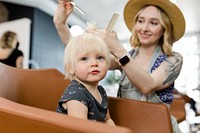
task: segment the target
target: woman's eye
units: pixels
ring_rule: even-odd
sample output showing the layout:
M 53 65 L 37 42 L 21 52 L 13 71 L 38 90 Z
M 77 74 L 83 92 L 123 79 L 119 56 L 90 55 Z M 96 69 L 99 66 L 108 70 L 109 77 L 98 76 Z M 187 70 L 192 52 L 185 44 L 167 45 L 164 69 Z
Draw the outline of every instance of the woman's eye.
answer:
M 158 23 L 156 22 L 151 22 L 152 25 L 158 25 Z
M 141 23 L 144 21 L 139 19 L 137 19 L 139 20 L 136 22 Z

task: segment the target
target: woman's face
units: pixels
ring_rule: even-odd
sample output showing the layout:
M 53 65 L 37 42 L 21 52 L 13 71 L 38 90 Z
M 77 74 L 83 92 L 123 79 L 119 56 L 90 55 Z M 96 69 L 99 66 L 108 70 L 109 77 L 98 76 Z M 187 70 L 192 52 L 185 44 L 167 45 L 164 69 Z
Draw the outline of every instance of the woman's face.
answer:
M 157 45 L 161 36 L 163 35 L 163 27 L 161 25 L 159 17 L 159 13 L 158 9 L 154 6 L 147 6 L 139 15 L 135 25 L 136 33 L 140 43 L 144 46 L 144 45 L 148 46 L 153 45 Z

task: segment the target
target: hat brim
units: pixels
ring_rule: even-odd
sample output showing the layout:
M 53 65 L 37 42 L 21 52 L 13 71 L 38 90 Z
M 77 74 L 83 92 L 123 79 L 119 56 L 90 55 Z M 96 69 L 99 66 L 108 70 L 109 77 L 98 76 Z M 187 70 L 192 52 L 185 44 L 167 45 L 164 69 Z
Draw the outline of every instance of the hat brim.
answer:
M 185 20 L 183 15 L 179 8 L 174 4 L 168 0 L 129 0 L 125 6 L 124 11 L 124 19 L 127 26 L 131 32 L 134 25 L 134 18 L 135 16 L 141 8 L 148 5 L 152 5 L 157 6 L 164 10 L 167 14 L 168 15 L 171 22 L 173 26 L 173 33 L 175 41 L 179 40 L 183 35 L 185 32 Z

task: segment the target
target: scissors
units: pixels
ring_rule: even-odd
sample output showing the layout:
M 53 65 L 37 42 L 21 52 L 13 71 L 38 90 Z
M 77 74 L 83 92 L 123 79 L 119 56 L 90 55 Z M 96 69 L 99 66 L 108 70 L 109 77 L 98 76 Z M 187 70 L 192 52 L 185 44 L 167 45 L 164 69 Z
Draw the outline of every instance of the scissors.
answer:
M 70 4 L 74 6 L 76 10 L 82 14 L 82 15 L 86 15 L 85 14 L 74 2 L 70 2 Z

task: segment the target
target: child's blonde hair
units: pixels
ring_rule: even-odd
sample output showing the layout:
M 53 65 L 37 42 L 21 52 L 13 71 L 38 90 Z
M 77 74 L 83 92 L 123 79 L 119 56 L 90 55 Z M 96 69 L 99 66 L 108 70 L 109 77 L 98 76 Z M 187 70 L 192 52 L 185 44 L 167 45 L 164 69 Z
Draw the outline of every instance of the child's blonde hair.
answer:
M 101 55 L 105 56 L 108 66 L 109 68 L 110 60 L 110 54 L 109 50 L 106 45 L 104 41 L 98 36 L 94 34 L 85 32 L 85 33 L 82 34 L 71 39 L 67 45 L 65 49 L 64 58 L 65 77 L 65 78 L 74 79 L 74 74 L 72 71 L 74 70 L 75 66 L 75 61 L 77 54 L 82 53 L 87 53 L 92 51 L 98 53 L 103 54 Z

